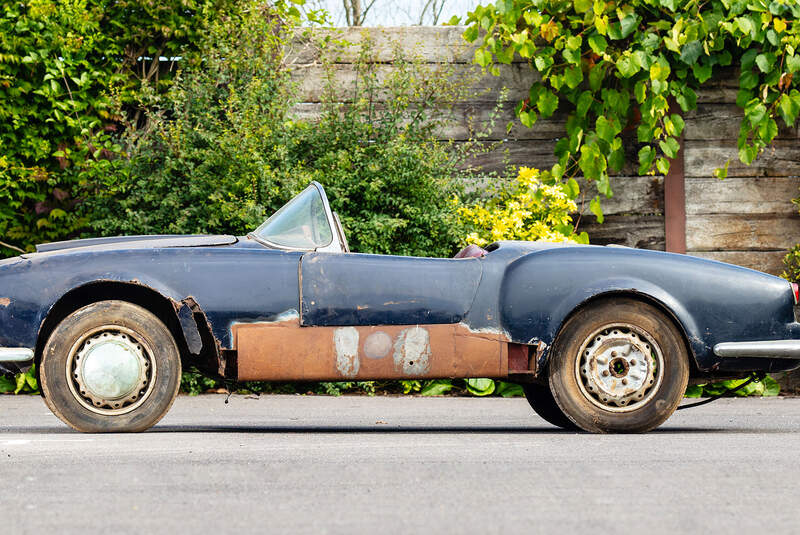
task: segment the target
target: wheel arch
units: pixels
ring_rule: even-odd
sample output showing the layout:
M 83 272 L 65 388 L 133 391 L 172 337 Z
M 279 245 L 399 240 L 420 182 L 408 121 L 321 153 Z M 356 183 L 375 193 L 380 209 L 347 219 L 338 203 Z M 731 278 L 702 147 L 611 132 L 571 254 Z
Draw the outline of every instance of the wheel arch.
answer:
M 621 297 L 626 297 L 649 305 L 663 313 L 673 324 L 680 334 L 689 357 L 690 375 L 695 375 L 700 369 L 697 360 L 697 356 L 690 340 L 690 336 L 684 324 L 671 307 L 653 295 L 632 289 L 625 290 L 611 290 L 595 294 L 581 302 L 570 311 L 560 322 L 553 338 L 551 345 L 538 361 L 538 370 L 545 370 L 551 354 L 550 350 L 560 335 L 568 321 L 581 311 L 600 302 Z
M 46 342 L 57 325 L 65 318 L 78 309 L 96 302 L 108 300 L 124 301 L 140 306 L 152 313 L 164 323 L 176 342 L 183 362 L 187 365 L 197 365 L 202 368 L 210 368 L 204 363 L 215 364 L 207 373 L 214 373 L 218 367 L 219 350 L 204 315 L 195 301 L 190 297 L 178 302 L 145 285 L 130 282 L 112 281 L 94 281 L 73 288 L 60 297 L 48 311 L 40 326 L 37 336 L 34 359 L 38 369 Z

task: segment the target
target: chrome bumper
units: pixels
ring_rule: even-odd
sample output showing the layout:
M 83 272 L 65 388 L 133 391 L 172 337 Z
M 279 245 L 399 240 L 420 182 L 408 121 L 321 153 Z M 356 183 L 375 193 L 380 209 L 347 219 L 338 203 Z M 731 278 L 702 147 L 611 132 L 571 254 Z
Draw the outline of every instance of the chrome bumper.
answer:
M 714 352 L 716 356 L 727 358 L 765 358 L 788 359 L 800 359 L 800 340 L 777 340 L 773 341 L 726 342 L 714 345 Z
M 5 373 L 14 373 L 25 370 L 32 365 L 34 356 L 33 350 L 26 348 L 14 348 L 0 347 L 0 374 Z

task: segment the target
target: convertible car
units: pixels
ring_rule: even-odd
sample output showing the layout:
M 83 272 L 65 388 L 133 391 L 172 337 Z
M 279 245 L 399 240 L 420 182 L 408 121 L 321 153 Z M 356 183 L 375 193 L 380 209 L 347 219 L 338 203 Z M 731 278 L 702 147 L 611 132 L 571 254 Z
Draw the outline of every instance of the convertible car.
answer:
M 320 184 L 314 182 L 246 237 L 158 235 L 87 239 L 39 245 L 36 252 L 0 261 L 0 372 L 13 372 L 36 364 L 45 403 L 65 423 L 83 432 L 142 431 L 152 426 L 168 411 L 178 392 L 182 367 L 193 366 L 210 375 L 231 380 L 312 381 L 494 377 L 522 384 L 532 408 L 552 425 L 595 432 L 645 432 L 658 426 L 676 411 L 688 382 L 792 369 L 800 365 L 800 325 L 797 321 L 798 287 L 781 279 L 744 268 L 688 256 L 620 247 L 500 241 L 485 248 L 470 245 L 452 259 L 402 257 L 350 253 L 343 229 Z

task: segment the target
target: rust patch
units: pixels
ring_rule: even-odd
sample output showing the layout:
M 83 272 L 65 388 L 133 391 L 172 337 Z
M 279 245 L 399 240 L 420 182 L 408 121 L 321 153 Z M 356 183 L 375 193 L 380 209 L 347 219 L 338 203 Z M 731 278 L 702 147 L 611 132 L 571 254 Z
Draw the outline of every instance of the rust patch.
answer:
M 233 324 L 232 329 L 237 356 L 238 380 L 302 381 L 356 379 L 443 378 L 470 377 L 504 377 L 508 375 L 508 348 L 507 337 L 501 333 L 472 331 L 464 324 L 338 327 L 300 327 L 299 318 L 295 317 L 285 321 L 242 324 Z
M 6 297 L 2 297 L 1 299 L 0 297 L 0 307 L 5 307 L 9 306 L 11 302 L 10 298 Z
M 530 347 L 522 344 L 510 343 L 508 346 L 508 363 L 509 373 L 526 373 L 530 371 Z

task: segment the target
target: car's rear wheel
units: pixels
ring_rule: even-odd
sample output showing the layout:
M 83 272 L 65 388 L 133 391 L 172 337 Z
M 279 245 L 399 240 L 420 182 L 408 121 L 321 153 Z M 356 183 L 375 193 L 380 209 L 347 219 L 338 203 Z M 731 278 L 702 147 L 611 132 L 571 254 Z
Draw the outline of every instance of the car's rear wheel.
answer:
M 657 309 L 643 302 L 625 297 L 602 300 L 580 310 L 564 325 L 554 345 L 549 366 L 549 381 L 554 400 L 566 416 L 579 427 L 589 432 L 646 432 L 660 425 L 675 411 L 685 392 L 689 375 L 688 353 L 682 335 L 671 319 Z
M 168 328 L 154 315 L 142 307 L 124 301 L 101 301 L 84 307 L 72 313 L 56 326 L 44 347 L 40 368 L 41 388 L 46 403 L 56 416 L 76 430 L 86 432 L 134 432 L 146 430 L 160 420 L 172 405 L 180 386 L 181 366 L 178 348 Z
M 530 405 L 539 416 L 549 423 L 555 426 L 570 430 L 579 429 L 562 411 L 555 401 L 548 385 L 546 384 L 531 383 L 522 385 L 525 396 Z

